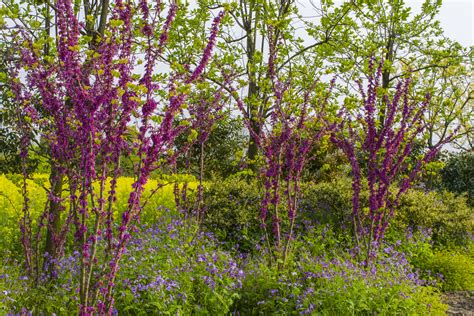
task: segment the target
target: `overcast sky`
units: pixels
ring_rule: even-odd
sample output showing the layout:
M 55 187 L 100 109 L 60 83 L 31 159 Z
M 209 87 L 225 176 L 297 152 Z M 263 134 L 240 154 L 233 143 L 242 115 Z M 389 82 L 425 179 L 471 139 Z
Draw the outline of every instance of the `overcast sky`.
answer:
M 474 46 L 474 24 L 473 20 L 474 14 L 474 0 L 442 0 L 442 6 L 437 18 L 440 22 L 446 36 L 459 42 L 464 46 Z M 419 13 L 424 0 L 405 0 L 406 5 L 411 7 L 414 14 Z M 311 8 L 311 2 L 316 3 L 320 2 L 317 0 L 297 0 L 300 12 L 304 12 L 305 8 Z M 334 0 L 335 4 L 339 5 L 345 2 L 344 0 Z
M 446 36 L 459 42 L 464 46 L 470 46 L 474 45 L 474 25 L 473 21 L 474 9 L 474 0 L 444 0 L 438 17 L 445 32 Z M 406 0 L 406 3 L 413 8 L 414 12 L 418 12 L 423 2 L 422 0 Z

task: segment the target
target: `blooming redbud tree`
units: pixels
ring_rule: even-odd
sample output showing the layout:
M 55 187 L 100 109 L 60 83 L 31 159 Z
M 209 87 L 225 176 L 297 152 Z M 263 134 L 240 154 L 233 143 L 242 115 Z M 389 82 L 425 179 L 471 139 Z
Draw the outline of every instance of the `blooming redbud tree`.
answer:
M 38 233 L 33 237 L 26 190 L 22 224 L 23 240 L 27 267 L 31 273 L 40 271 L 38 244 L 41 240 L 41 229 L 52 222 L 49 211 L 51 203 L 60 203 L 62 226 L 54 238 L 56 253 L 48 254 L 50 265 L 62 255 L 71 228 L 75 228 L 74 240 L 81 259 L 79 298 L 81 314 L 110 314 L 114 305 L 113 291 L 122 256 L 140 218 L 143 200 L 144 187 L 153 171 L 175 161 L 177 152 L 174 143 L 176 137 L 190 129 L 196 116 L 188 114 L 199 111 L 200 102 L 187 103 L 188 96 L 193 94 L 193 85 L 200 80 L 201 76 L 210 60 L 223 12 L 214 19 L 207 44 L 197 66 L 182 65 L 181 70 L 161 71 L 156 67 L 162 54 L 179 7 L 174 1 L 167 8 L 159 1 L 152 4 L 142 0 L 137 4 L 115 0 L 104 36 L 91 48 L 90 40 L 83 35 L 84 24 L 79 22 L 71 0 L 57 0 L 54 4 L 57 26 L 57 54 L 51 59 L 41 58 L 41 51 L 26 31 L 20 32 L 20 60 L 14 63 L 11 72 L 14 77 L 12 87 L 25 125 L 32 129 L 40 125 L 47 126 L 39 136 L 46 141 L 61 175 L 67 178 L 69 187 L 67 196 L 50 194 L 44 213 L 40 216 Z M 120 156 L 131 151 L 138 153 L 135 178 L 126 209 L 119 218 L 114 218 L 117 179 L 120 174 Z M 138 129 L 138 136 L 132 143 L 125 141 L 129 128 L 133 123 Z M 26 160 L 28 153 L 29 133 L 25 133 L 21 156 Z M 220 110 L 220 98 L 217 94 L 206 113 Z M 137 68 L 143 62 L 143 70 Z M 169 79 L 159 81 L 163 76 Z
M 331 141 L 343 151 L 349 161 L 351 167 L 353 196 L 352 201 L 352 216 L 353 228 L 357 245 L 359 251 L 366 249 L 365 260 L 373 259 L 399 203 L 401 196 L 408 190 L 422 170 L 423 166 L 434 158 L 444 144 L 450 141 L 452 135 L 438 141 L 437 145 L 430 148 L 414 162 L 410 158 L 414 145 L 422 136 L 428 124 L 423 118 L 429 104 L 429 95 L 425 96 L 421 102 L 416 99 L 411 92 L 411 79 L 407 78 L 397 84 L 393 96 L 389 97 L 387 93 L 381 90 L 382 61 L 376 69 L 374 59 L 370 59 L 368 85 L 366 91 L 360 81 L 359 87 L 363 103 L 362 107 L 353 107 L 347 102 L 343 107 L 338 116 L 338 121 L 331 133 Z M 369 195 L 368 210 L 362 207 L 360 194 L 366 182 Z M 378 117 L 382 110 L 385 114 L 385 118 L 383 125 L 379 124 Z
M 325 119 L 327 105 L 331 90 L 314 79 L 304 83 L 300 82 L 291 74 L 278 71 L 278 51 L 284 44 L 277 41 L 275 28 L 270 27 L 268 31 L 269 47 L 269 52 L 267 78 L 268 86 L 267 96 L 265 101 L 266 115 L 260 112 L 257 120 L 260 125 L 257 129 L 250 128 L 251 124 L 255 124 L 255 114 L 251 117 L 243 103 L 234 92 L 234 97 L 248 127 L 250 131 L 259 130 L 253 137 L 262 155 L 259 172 L 260 178 L 263 182 L 264 194 L 261 201 L 260 218 L 269 250 L 272 254 L 271 259 L 286 261 L 292 243 L 300 193 L 300 184 L 302 179 L 304 168 L 310 157 L 311 151 L 317 143 L 327 132 L 329 125 Z M 330 87 L 335 84 L 332 80 Z

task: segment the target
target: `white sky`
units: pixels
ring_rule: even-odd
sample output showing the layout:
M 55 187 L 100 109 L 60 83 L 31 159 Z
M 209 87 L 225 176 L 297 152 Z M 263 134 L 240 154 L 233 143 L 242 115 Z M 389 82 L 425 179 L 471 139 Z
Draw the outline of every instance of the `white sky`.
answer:
M 457 41 L 464 46 L 470 46 L 474 45 L 474 24 L 473 20 L 474 16 L 474 0 L 443 0 L 441 9 L 437 17 L 441 24 L 446 36 Z M 415 13 L 419 12 L 424 0 L 405 0 L 405 3 L 412 8 L 412 12 Z M 303 4 L 307 1 L 308 5 L 311 0 L 299 0 L 298 2 Z M 333 2 L 337 4 L 343 3 L 345 1 L 337 0 Z
M 464 46 L 470 46 L 474 45 L 474 24 L 473 20 L 474 14 L 474 0 L 443 0 L 442 6 L 437 17 L 441 24 L 446 36 L 459 42 Z M 406 4 L 413 8 L 413 12 L 417 12 L 421 6 L 423 2 L 422 0 L 406 0 Z

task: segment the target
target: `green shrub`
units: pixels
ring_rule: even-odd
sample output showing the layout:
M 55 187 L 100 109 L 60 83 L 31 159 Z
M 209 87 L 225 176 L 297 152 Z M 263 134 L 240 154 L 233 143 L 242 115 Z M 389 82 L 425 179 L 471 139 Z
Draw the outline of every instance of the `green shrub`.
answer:
M 346 177 L 340 177 L 328 182 L 313 183 L 309 182 L 302 185 L 302 195 L 300 201 L 300 211 L 298 221 L 304 225 L 309 224 L 312 226 L 320 224 L 329 224 L 333 227 L 337 228 L 339 232 L 347 233 L 347 228 L 352 229 L 351 221 L 353 192 L 351 179 Z M 362 208 L 368 206 L 368 195 L 366 190 L 362 190 L 360 195 Z
M 314 179 L 325 182 L 330 182 L 334 179 L 341 177 L 345 177 L 345 175 L 349 174 L 351 169 L 346 156 L 340 149 L 326 138 L 324 138 L 315 146 L 314 146 L 310 154 L 312 158 L 307 163 L 303 175 L 304 179 L 308 181 Z
M 314 224 L 323 224 L 328 223 L 335 224 L 339 224 L 349 221 L 352 207 L 351 201 L 352 195 L 351 181 L 347 178 L 340 178 L 330 182 L 312 183 L 307 183 L 302 186 L 302 196 L 300 201 L 301 217 L 312 222 Z
M 242 149 L 245 145 L 247 138 L 242 132 L 245 126 L 241 119 L 231 117 L 230 113 L 227 113 L 218 120 L 212 128 L 204 145 L 205 162 L 204 171 L 205 179 L 210 179 L 228 177 L 239 171 L 239 165 L 242 160 L 244 153 Z M 201 148 L 201 144 L 195 144 L 190 147 L 188 155 L 178 158 L 177 163 L 178 170 L 182 172 L 189 172 L 197 176 L 199 175 L 200 158 Z M 184 146 L 188 141 L 189 134 L 184 133 L 176 138 L 176 147 Z
M 442 291 L 458 291 L 463 290 L 470 291 L 474 290 L 474 263 L 472 254 L 467 254 L 459 252 L 447 250 L 434 251 L 431 255 L 425 256 L 418 261 L 419 266 L 425 275 L 428 274 L 434 277 L 440 281 Z
M 467 206 L 465 197 L 457 196 L 449 192 L 430 192 L 426 193 L 418 190 L 409 190 L 402 198 L 397 211 L 398 229 L 403 229 L 407 227 L 419 227 L 432 230 L 432 239 L 435 245 L 452 247 L 461 246 L 466 246 L 473 232 L 474 225 L 473 218 L 473 209 Z
M 221 181 L 216 181 L 210 184 L 204 195 L 206 211 L 205 218 L 203 223 L 205 228 L 213 232 L 226 247 L 231 248 L 237 243 L 241 251 L 248 252 L 253 251 L 255 242 L 259 239 L 261 232 L 260 225 L 258 219 L 260 208 L 260 201 L 261 197 L 259 188 L 256 181 L 245 179 L 239 176 L 233 176 Z
M 444 291 L 467 290 L 474 290 L 474 247 L 472 241 L 464 251 L 460 251 L 458 247 L 455 251 L 447 248 L 441 249 L 434 246 L 431 240 L 431 236 L 426 232 L 415 231 L 408 233 L 407 240 L 401 244 L 401 251 L 406 254 L 408 259 L 424 280 L 433 281 Z

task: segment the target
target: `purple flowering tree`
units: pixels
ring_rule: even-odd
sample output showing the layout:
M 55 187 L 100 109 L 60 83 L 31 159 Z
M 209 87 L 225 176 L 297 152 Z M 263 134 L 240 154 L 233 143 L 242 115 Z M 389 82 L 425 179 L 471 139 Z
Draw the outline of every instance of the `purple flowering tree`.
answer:
M 60 205 L 60 228 L 54 230 L 55 253 L 48 254 L 49 267 L 62 256 L 70 229 L 74 228 L 75 245 L 80 254 L 81 263 L 79 297 L 81 315 L 96 313 L 111 314 L 114 302 L 113 291 L 120 261 L 139 220 L 143 201 L 144 187 L 153 171 L 160 167 L 174 163 L 176 156 L 174 139 L 195 125 L 196 116 L 189 113 L 200 112 L 200 102 L 186 103 L 193 86 L 200 78 L 210 60 L 223 12 L 214 19 L 207 44 L 197 66 L 182 65 L 184 70 L 168 73 L 167 79 L 159 81 L 157 65 L 168 39 L 168 34 L 179 8 L 175 1 L 166 8 L 160 1 L 152 4 L 142 0 L 137 4 L 115 0 L 103 37 L 96 41 L 93 50 L 83 30 L 87 26 L 78 20 L 74 10 L 74 3 L 69 0 L 57 0 L 54 4 L 57 26 L 57 44 L 54 59 L 43 60 L 35 42 L 26 31 L 20 32 L 21 59 L 12 66 L 11 73 L 14 77 L 12 88 L 21 113 L 24 130 L 46 126 L 39 136 L 46 141 L 59 176 L 66 178 L 68 182 L 67 196 L 50 193 L 48 205 L 38 220 L 39 228 L 33 237 L 26 191 L 24 187 L 25 203 L 21 228 L 27 268 L 31 273 L 39 275 L 43 265 L 39 264 L 42 227 L 49 227 L 54 220 L 50 211 L 53 204 Z M 114 218 L 117 179 L 120 174 L 120 156 L 131 151 L 138 153 L 135 178 L 126 209 L 119 218 Z M 131 143 L 125 140 L 131 124 L 138 126 L 138 137 Z M 22 149 L 22 157 L 27 160 L 30 133 L 25 133 Z M 220 96 L 206 110 L 211 113 L 220 109 Z M 143 62 L 143 71 L 137 68 Z
M 428 94 L 420 102 L 411 91 L 411 78 L 406 78 L 398 83 L 394 93 L 391 97 L 381 89 L 382 61 L 375 70 L 375 59 L 371 58 L 369 65 L 369 73 L 367 90 L 363 87 L 362 82 L 358 82 L 363 104 L 360 108 L 346 103 L 338 114 L 338 120 L 331 134 L 331 141 L 343 151 L 349 161 L 352 172 L 352 187 L 353 191 L 352 206 L 352 216 L 353 228 L 358 250 L 366 249 L 365 260 L 373 259 L 394 214 L 401 197 L 414 182 L 425 164 L 432 160 L 442 147 L 451 140 L 452 135 L 439 140 L 437 144 L 431 147 L 421 156 L 416 158 L 414 163 L 410 158 L 415 142 L 419 141 L 428 126 L 424 118 L 430 99 Z M 369 192 L 368 209 L 362 208 L 360 193 L 366 183 Z M 386 114 L 382 125 L 377 119 L 382 110 Z
M 300 185 L 304 168 L 310 157 L 310 152 L 321 138 L 327 134 L 328 125 L 324 117 L 331 89 L 327 89 L 316 80 L 304 81 L 290 73 L 278 72 L 278 51 L 284 44 L 276 40 L 277 28 L 269 27 L 267 36 L 270 42 L 267 77 L 268 88 L 265 92 L 265 111 L 259 112 L 259 118 L 255 120 L 256 114 L 250 115 L 243 103 L 234 92 L 233 95 L 250 131 L 259 130 L 253 136 L 257 146 L 262 155 L 259 165 L 259 175 L 264 187 L 264 195 L 261 201 L 260 218 L 272 259 L 286 261 L 291 246 L 300 195 Z M 260 125 L 257 129 L 250 128 L 257 120 Z M 335 84 L 332 80 L 330 87 Z

